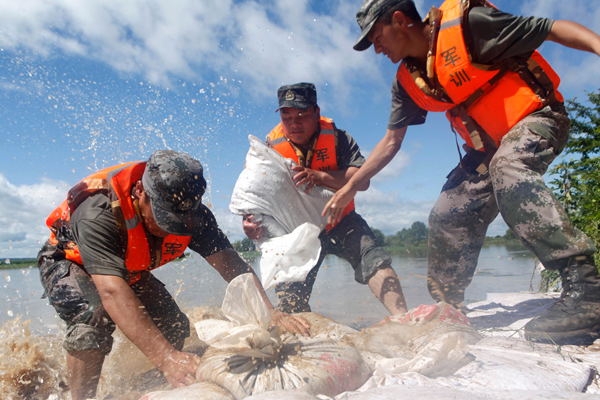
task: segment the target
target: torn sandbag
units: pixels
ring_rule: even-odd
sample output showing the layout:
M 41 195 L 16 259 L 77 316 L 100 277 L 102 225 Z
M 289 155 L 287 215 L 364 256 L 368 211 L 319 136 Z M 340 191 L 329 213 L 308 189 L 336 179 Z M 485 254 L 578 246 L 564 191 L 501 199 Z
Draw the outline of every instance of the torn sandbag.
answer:
M 313 338 L 299 337 L 289 334 L 279 335 L 277 328 L 270 328 L 262 307 L 266 307 L 263 301 L 259 303 L 260 295 L 255 285 L 251 274 L 244 274 L 236 278 L 230 283 L 223 302 L 223 312 L 231 321 L 219 321 L 205 320 L 197 322 L 195 326 L 201 340 L 211 345 L 202 357 L 202 363 L 198 366 L 196 378 L 200 381 L 211 381 L 225 388 L 237 399 L 273 390 L 302 389 L 312 394 L 320 394 L 332 397 L 345 391 L 357 389 L 370 377 L 371 371 L 361 358 L 360 353 L 349 344 L 326 338 Z

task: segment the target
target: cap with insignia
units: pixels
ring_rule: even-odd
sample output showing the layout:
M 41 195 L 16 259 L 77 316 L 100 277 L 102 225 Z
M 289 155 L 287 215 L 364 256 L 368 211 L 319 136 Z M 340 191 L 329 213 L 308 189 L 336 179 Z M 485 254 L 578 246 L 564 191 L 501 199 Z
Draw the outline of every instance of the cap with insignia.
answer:
M 311 83 L 297 83 L 297 84 L 281 86 L 278 90 L 279 109 L 287 107 L 298 109 L 306 109 L 312 106 L 317 106 L 317 97 L 315 85 Z
M 356 51 L 362 51 L 368 49 L 372 43 L 367 38 L 367 36 L 377 21 L 378 17 L 393 7 L 401 2 L 401 0 L 366 0 L 362 5 L 356 15 L 357 22 L 362 30 L 361 35 L 353 47 Z
M 191 235 L 194 228 L 202 225 L 203 219 L 200 210 L 203 206 L 201 201 L 206 189 L 206 182 L 203 176 L 203 169 L 201 163 L 186 153 L 179 153 L 172 150 L 159 150 L 152 154 L 147 163 L 142 179 L 142 183 L 145 193 L 149 197 L 153 215 L 158 226 L 167 233 L 187 236 Z

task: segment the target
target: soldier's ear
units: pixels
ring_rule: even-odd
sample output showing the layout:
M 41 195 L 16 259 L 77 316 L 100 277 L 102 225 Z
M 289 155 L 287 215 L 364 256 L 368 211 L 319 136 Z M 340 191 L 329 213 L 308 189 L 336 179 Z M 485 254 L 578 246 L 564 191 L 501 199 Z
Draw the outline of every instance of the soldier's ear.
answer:
M 316 105 L 315 112 L 317 119 L 320 119 L 320 108 L 321 107 L 317 106 Z
M 392 17 L 391 23 L 392 25 L 396 24 L 398 27 L 402 28 L 406 27 L 407 23 L 405 14 L 403 12 L 399 11 L 395 11 Z
M 138 180 L 134 186 L 132 193 L 135 197 L 139 199 L 143 192 L 144 191 L 143 186 L 141 180 Z

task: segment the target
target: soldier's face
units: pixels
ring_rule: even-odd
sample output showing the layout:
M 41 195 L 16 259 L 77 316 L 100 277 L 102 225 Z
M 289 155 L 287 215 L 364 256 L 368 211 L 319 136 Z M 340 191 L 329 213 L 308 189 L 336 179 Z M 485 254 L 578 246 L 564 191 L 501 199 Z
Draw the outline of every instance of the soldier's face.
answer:
M 318 127 L 320 115 L 319 108 L 310 107 L 307 109 L 298 109 L 285 107 L 280 110 L 281 121 L 284 135 L 295 144 L 303 146 L 308 144 Z
M 157 224 L 154 218 L 149 198 L 144 191 L 140 180 L 136 183 L 135 194 L 139 201 L 139 206 L 145 228 L 153 235 L 157 237 L 165 237 L 170 234 L 160 228 Z
M 406 31 L 406 25 L 409 21 L 404 16 L 402 12 L 396 12 L 393 17 L 391 23 L 387 24 L 381 20 L 377 21 L 366 38 L 373 43 L 376 54 L 382 53 L 390 59 L 393 63 L 397 63 L 406 57 L 412 55 L 411 43 L 408 39 Z

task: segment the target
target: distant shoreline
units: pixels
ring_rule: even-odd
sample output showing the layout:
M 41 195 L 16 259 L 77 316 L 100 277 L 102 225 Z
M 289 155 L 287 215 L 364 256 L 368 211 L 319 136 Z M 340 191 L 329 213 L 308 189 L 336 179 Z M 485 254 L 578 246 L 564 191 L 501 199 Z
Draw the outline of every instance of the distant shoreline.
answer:
M 427 257 L 428 247 L 426 243 L 421 245 L 407 246 L 384 246 L 383 248 L 386 252 L 396 254 L 405 254 L 417 257 Z M 11 261 L 7 265 L 3 259 L 0 265 L 0 270 L 20 269 L 30 267 L 28 266 L 37 267 L 37 258 L 5 258 Z M 486 237 L 485 239 L 484 246 L 491 245 L 505 245 L 514 249 L 521 249 L 526 250 L 526 248 L 519 240 L 508 240 L 501 237 Z M 240 253 L 241 257 L 248 262 L 252 262 L 261 257 L 261 253 L 258 251 L 245 251 Z

